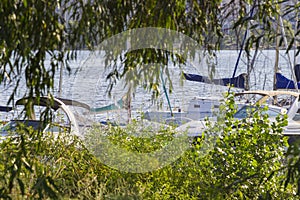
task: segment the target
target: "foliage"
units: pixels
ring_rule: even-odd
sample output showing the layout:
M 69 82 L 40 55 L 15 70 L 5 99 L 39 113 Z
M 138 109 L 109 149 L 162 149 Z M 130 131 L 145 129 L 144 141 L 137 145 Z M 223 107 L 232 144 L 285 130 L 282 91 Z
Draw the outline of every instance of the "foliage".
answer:
M 287 175 L 285 158 L 284 154 L 287 146 L 287 138 L 282 136 L 282 127 L 286 125 L 286 117 L 278 116 L 275 121 L 270 121 L 267 116 L 260 111 L 254 113 L 251 120 L 238 121 L 232 117 L 236 107 L 231 95 L 222 108 L 226 116 L 213 125 L 208 121 L 208 127 L 204 136 L 199 138 L 197 143 L 192 143 L 179 158 L 174 160 L 170 164 L 155 170 L 142 173 L 132 173 L 115 169 L 101 162 L 101 158 L 97 158 L 95 154 L 91 154 L 91 148 L 97 146 L 101 148 L 104 144 L 95 133 L 103 135 L 110 139 L 112 143 L 132 152 L 151 152 L 162 148 L 178 136 L 172 128 L 163 126 L 156 129 L 145 128 L 145 133 L 151 134 L 151 138 L 136 134 L 140 127 L 137 123 L 124 128 L 112 126 L 94 128 L 84 142 L 80 139 L 63 133 L 58 136 L 43 134 L 24 127 L 17 131 L 19 134 L 1 141 L 0 156 L 0 197 L 6 199 L 45 199 L 49 198 L 100 199 L 297 199 L 295 185 L 297 185 L 297 173 L 293 176 L 296 180 L 285 182 Z M 204 149 L 205 142 L 213 142 L 210 149 Z M 214 135 L 214 140 L 210 140 L 210 134 Z M 158 131 L 159 134 L 152 135 Z M 145 163 L 149 165 L 154 163 Z
M 298 195 L 300 195 L 300 180 L 299 176 L 300 172 L 300 151 L 299 153 L 300 147 L 300 141 L 298 136 L 296 135 L 292 136 L 291 136 L 289 141 L 290 145 L 286 154 L 287 154 L 287 158 L 286 165 L 287 169 L 286 170 L 285 179 L 284 183 L 286 188 L 293 187 L 298 189 L 294 192 Z
M 151 178 L 145 189 L 144 197 L 158 199 L 161 195 L 167 199 L 273 199 L 297 199 L 293 192 L 293 187 L 288 187 L 288 189 L 283 186 L 284 175 L 283 171 L 285 163 L 284 160 L 284 154 L 287 144 L 286 139 L 282 135 L 282 127 L 286 125 L 286 117 L 282 116 L 278 116 L 275 122 L 270 122 L 266 115 L 261 113 L 261 111 L 256 112 L 251 120 L 239 121 L 233 118 L 235 110 L 234 101 L 231 95 L 222 109 L 226 117 L 213 125 L 208 120 L 208 125 L 209 129 L 206 130 L 204 138 L 199 138 L 199 143 L 188 151 L 179 159 L 173 164 L 163 169 L 152 173 Z M 203 147 L 205 139 L 210 138 L 208 134 L 213 134 L 219 132 L 214 145 L 210 152 L 207 155 Z
M 17 130 L 18 135 L 14 135 L 1 142 L 1 148 L 0 197 L 6 199 L 22 199 L 27 198 L 32 199 L 39 198 L 37 199 L 53 198 L 55 199 L 67 196 L 71 198 L 77 197 L 82 198 L 91 198 L 91 193 L 96 194 L 97 190 L 89 191 L 89 188 L 96 182 L 94 173 L 98 173 L 94 166 L 99 163 L 84 148 L 78 139 L 73 136 L 63 134 L 59 136 L 44 134 L 34 131 L 30 128 L 22 127 Z
M 278 117 L 275 122 L 270 122 L 267 117 L 259 112 L 254 114 L 251 120 L 238 121 L 233 118 L 234 102 L 229 98 L 224 119 L 208 130 L 206 134 L 215 133 L 215 129 L 221 133 L 210 153 L 203 156 L 202 142 L 192 147 L 173 163 L 158 170 L 142 174 L 135 174 L 114 170 L 103 164 L 85 148 L 84 144 L 76 137 L 65 135 L 58 137 L 46 135 L 24 128 L 18 130 L 18 136 L 0 142 L 0 197 L 10 199 L 39 198 L 120 199 L 134 198 L 139 199 L 256 199 L 273 199 L 299 198 L 294 195 L 294 187 L 299 181 L 299 161 L 297 146 L 288 156 L 295 156 L 288 161 L 288 170 L 284 171 L 283 151 L 287 141 L 281 136 L 282 128 L 286 122 L 286 118 Z M 236 7 L 236 0 L 223 3 L 219 0 L 203 1 L 128 1 L 117 1 L 29 0 L 1 0 L 0 5 L 0 84 L 15 82 L 16 86 L 10 99 L 13 100 L 24 76 L 28 96 L 52 94 L 54 85 L 54 77 L 59 67 L 65 66 L 69 71 L 68 62 L 76 57 L 76 50 L 86 48 L 93 49 L 101 42 L 114 35 L 130 29 L 146 27 L 160 27 L 178 31 L 190 37 L 211 53 L 218 49 L 223 35 L 222 28 L 226 23 L 231 22 L 229 27 L 236 31 L 238 39 L 245 29 L 252 31 L 244 49 L 258 48 L 261 41 L 273 42 L 278 35 L 273 26 L 280 13 L 280 7 L 285 1 L 239 1 Z M 159 83 L 158 75 L 162 71 L 150 67 L 148 71 L 135 68 L 154 61 L 165 64 L 171 61 L 181 64 L 185 62 L 182 56 L 158 50 L 148 49 L 132 52 L 124 52 L 124 67 L 120 72 L 115 64 L 111 69 L 110 78 L 131 77 L 142 77 L 142 81 L 136 84 L 148 83 L 150 88 L 154 90 Z M 110 129 L 100 129 L 103 134 L 112 133 L 111 139 L 122 139 L 114 142 L 133 151 L 136 146 L 145 152 L 160 148 L 176 136 L 172 130 L 167 130 L 157 137 L 157 141 L 139 139 L 125 140 L 130 129 L 125 130 L 111 126 Z M 287 7 L 282 13 L 287 17 L 291 15 L 297 17 L 300 3 Z M 289 29 L 290 44 L 288 50 L 292 48 L 300 31 Z M 247 7 L 249 2 L 254 8 L 254 15 L 250 17 L 250 11 Z M 286 174 L 285 188 L 282 186 Z
M 219 48 L 224 34 L 232 35 L 232 32 L 226 33 L 223 28 L 236 31 L 238 40 L 236 47 L 240 48 L 241 33 L 248 29 L 251 33 L 244 49 L 258 48 L 261 41 L 274 43 L 274 39 L 279 35 L 273 25 L 274 20 L 281 14 L 279 7 L 283 8 L 282 15 L 288 19 L 297 17 L 299 2 L 294 5 L 288 5 L 283 1 L 261 1 L 257 0 L 249 1 L 239 1 L 237 6 L 235 1 L 222 1 L 218 0 L 204 1 L 185 0 L 177 1 L 141 1 L 133 0 L 95 1 L 51 0 L 47 1 L 25 0 L 15 0 L 11 1 L 3 0 L 0 4 L 0 33 L 1 37 L 0 42 L 0 84 L 15 83 L 15 88 L 9 100 L 13 100 L 24 77 L 26 84 L 26 96 L 39 96 L 53 93 L 54 77 L 60 66 L 70 70 L 68 66 L 69 61 L 76 58 L 76 50 L 85 48 L 94 49 L 98 44 L 112 36 L 127 30 L 148 27 L 159 27 L 177 31 L 190 37 L 198 43 L 203 49 L 212 53 Z M 183 55 L 174 55 L 170 52 L 154 50 L 141 49 L 135 52 L 123 52 L 118 56 L 119 60 L 125 54 L 124 67 L 120 69 L 117 65 L 107 66 L 111 72 L 109 78 L 114 79 L 125 77 L 127 81 L 132 77 L 143 78 L 136 85 L 148 83 L 147 88 L 156 91 L 156 87 L 152 87 L 160 84 L 159 79 L 153 79 L 162 71 L 150 67 L 146 71 L 141 65 L 156 62 L 164 64 L 167 60 L 182 64 L 187 60 L 182 59 Z M 291 49 L 299 32 L 289 29 Z M 254 10 L 251 18 L 250 14 L 249 4 Z M 190 56 L 194 56 L 195 52 L 187 50 Z M 168 75 L 168 67 L 163 71 Z M 114 54 L 118 49 L 113 52 L 105 52 Z
M 127 172 L 138 173 L 143 173 L 156 170 L 170 164 L 183 154 L 190 144 L 186 135 L 177 136 L 177 134 L 174 127 L 151 122 L 140 120 L 142 121 L 133 121 L 125 127 L 114 126 L 110 125 L 107 127 L 93 127 L 91 131 L 85 135 L 85 142 L 88 148 L 100 161 L 109 166 L 118 170 Z
M 228 96 L 226 104 L 221 109 L 224 114 L 224 118 L 213 124 L 212 129 L 205 132 L 208 134 L 212 131 L 219 131 L 220 137 L 216 139 L 216 144 L 214 149 L 208 157 L 210 162 L 205 163 L 204 171 L 209 175 L 214 182 L 205 182 L 208 191 L 213 190 L 208 197 L 218 199 L 253 199 L 286 198 L 290 195 L 285 196 L 284 186 L 281 183 L 283 179 L 282 173 L 278 173 L 284 165 L 284 153 L 287 146 L 287 139 L 282 136 L 282 127 L 287 125 L 286 116 L 277 116 L 275 121 L 270 121 L 268 115 L 263 112 L 267 107 L 264 108 L 251 114 L 251 118 L 239 119 L 234 119 L 233 116 L 236 110 L 232 95 Z M 214 188 L 218 188 L 218 192 L 214 191 Z

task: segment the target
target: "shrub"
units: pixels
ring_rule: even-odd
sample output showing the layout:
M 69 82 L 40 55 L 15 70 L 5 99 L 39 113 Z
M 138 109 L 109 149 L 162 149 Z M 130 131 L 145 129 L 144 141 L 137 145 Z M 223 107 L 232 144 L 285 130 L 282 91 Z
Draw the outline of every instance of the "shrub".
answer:
M 287 163 L 284 155 L 287 145 L 287 138 L 282 136 L 282 127 L 286 125 L 286 116 L 278 116 L 274 122 L 270 121 L 267 115 L 260 111 L 255 113 L 251 120 L 238 120 L 233 118 L 235 107 L 233 96 L 229 94 L 221 110 L 225 117 L 220 117 L 216 123 L 207 122 L 208 128 L 198 142 L 184 146 L 176 146 L 184 143 L 171 143 L 179 137 L 172 127 L 162 126 L 155 130 L 151 127 L 141 130 L 140 124 L 135 122 L 127 127 L 99 126 L 87 133 L 84 141 L 70 135 L 62 133 L 59 137 L 39 133 L 24 127 L 18 130 L 19 136 L 2 141 L 0 152 L 0 194 L 1 198 L 13 199 L 36 198 L 44 199 L 48 198 L 77 199 L 293 199 L 297 199 L 294 182 L 284 185 L 287 173 L 284 169 Z M 121 160 L 128 157 L 129 153 L 151 153 L 165 148 L 169 144 L 175 144 L 166 155 L 169 156 L 173 153 L 184 152 L 179 156 L 169 160 L 167 165 L 158 165 L 154 158 L 144 160 L 139 166 L 129 165 L 133 169 L 138 169 L 142 166 L 148 165 L 152 170 L 142 173 L 134 173 L 116 169 L 102 162 L 103 150 L 108 150 L 106 144 L 112 144 L 122 147 L 125 151 L 117 155 Z M 140 134 L 146 134 L 147 138 L 136 134 L 138 129 Z M 101 150 L 98 154 L 95 150 Z

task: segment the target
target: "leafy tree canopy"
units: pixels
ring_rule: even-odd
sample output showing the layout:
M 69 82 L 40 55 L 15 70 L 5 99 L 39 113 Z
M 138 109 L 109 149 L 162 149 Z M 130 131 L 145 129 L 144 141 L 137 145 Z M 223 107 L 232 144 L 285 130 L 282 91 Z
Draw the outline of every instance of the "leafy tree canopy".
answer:
M 252 31 L 245 49 L 253 47 L 263 39 L 272 43 L 277 33 L 274 29 L 274 23 L 279 16 L 282 5 L 286 5 L 285 1 L 233 0 L 229 1 L 213 0 L 208 1 L 186 0 L 157 1 L 149 0 L 145 1 L 135 0 L 112 0 L 106 1 L 100 0 L 3 0 L 0 3 L 0 84 L 6 84 L 13 80 L 17 83 L 10 99 L 13 100 L 20 83 L 21 78 L 25 75 L 27 91 L 26 96 L 36 96 L 50 94 L 54 86 L 54 76 L 60 66 L 64 66 L 69 70 L 68 62 L 76 57 L 76 49 L 94 49 L 99 43 L 112 36 L 127 30 L 146 27 L 161 27 L 177 31 L 190 37 L 199 43 L 203 49 L 212 52 L 219 49 L 224 34 L 223 27 L 228 23 L 230 29 L 236 31 L 239 40 L 246 27 Z M 130 66 L 139 66 L 138 63 L 144 63 L 156 61 L 163 62 L 170 60 L 174 62 L 184 63 L 185 59 L 178 59 L 181 55 L 175 55 L 169 52 L 147 49 L 142 49 L 134 52 L 126 52 L 123 71 L 119 71 L 112 67 L 111 71 L 113 72 L 109 78 L 119 78 L 126 75 Z M 143 70 L 143 82 L 149 82 L 153 76 L 160 72 L 155 71 Z M 286 6 L 282 14 L 290 15 L 298 10 L 299 3 L 292 6 Z M 294 32 L 289 34 L 296 37 L 299 32 Z M 46 63 L 46 59 L 50 60 L 50 64 Z M 291 45 L 296 40 L 291 39 Z M 141 73 L 137 69 L 135 73 Z

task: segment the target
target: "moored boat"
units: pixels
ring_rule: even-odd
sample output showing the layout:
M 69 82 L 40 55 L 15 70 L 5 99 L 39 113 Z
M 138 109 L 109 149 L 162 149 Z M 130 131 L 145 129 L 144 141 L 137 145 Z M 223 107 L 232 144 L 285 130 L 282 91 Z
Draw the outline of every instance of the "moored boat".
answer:
M 31 127 L 36 130 L 39 130 L 43 132 L 60 133 L 64 131 L 81 137 L 83 133 L 82 129 L 82 125 L 76 116 L 76 113 L 71 110 L 70 106 L 74 106 L 88 110 L 90 109 L 88 105 L 77 101 L 59 98 L 45 96 L 40 98 L 35 97 L 31 98 L 32 106 L 31 106 L 29 115 L 24 120 L 24 116 L 21 116 L 22 112 L 15 118 L 9 120 L 5 126 L 1 128 L 0 132 L 2 137 L 7 135 L 11 132 L 15 131 L 18 124 L 20 124 Z M 15 107 L 24 106 L 29 100 L 29 98 L 22 98 L 16 101 Z M 51 116 L 49 121 L 45 122 L 42 114 L 46 109 L 50 109 L 50 114 Z
M 256 91 L 246 91 L 239 93 L 234 94 L 237 96 L 247 96 L 248 102 L 243 106 L 235 112 L 234 118 L 238 119 L 251 118 L 251 113 L 255 112 L 259 109 L 258 105 L 263 106 L 268 106 L 268 110 L 264 114 L 268 114 L 270 121 L 274 121 L 278 115 L 287 114 L 288 125 L 283 128 L 283 134 L 287 136 L 300 136 L 300 114 L 299 97 L 300 93 L 291 91 L 266 91 L 258 90 Z M 187 132 L 190 137 L 202 137 L 203 131 L 207 129 L 207 127 L 204 120 L 197 121 L 195 120 L 187 123 L 177 128 L 178 131 L 183 131 Z M 208 119 L 213 123 L 218 119 L 215 118 Z

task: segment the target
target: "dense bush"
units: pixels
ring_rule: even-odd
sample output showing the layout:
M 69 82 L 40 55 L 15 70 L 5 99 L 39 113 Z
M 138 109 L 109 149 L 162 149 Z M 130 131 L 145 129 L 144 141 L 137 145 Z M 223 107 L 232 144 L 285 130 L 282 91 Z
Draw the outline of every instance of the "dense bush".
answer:
M 149 153 L 163 148 L 179 136 L 172 127 L 161 127 L 157 130 L 148 129 L 141 133 L 149 133 L 148 137 L 136 137 L 137 130 L 141 130 L 136 123 L 125 128 L 111 126 L 103 127 L 99 126 L 88 133 L 85 142 L 75 137 L 64 134 L 56 138 L 50 135 L 42 135 L 29 129 L 24 128 L 18 130 L 19 136 L 2 141 L 0 152 L 0 197 L 6 199 L 38 199 L 67 199 L 71 198 L 78 199 L 293 199 L 297 199 L 296 190 L 298 174 L 291 167 L 299 165 L 286 160 L 285 155 L 287 145 L 286 138 L 282 136 L 282 127 L 286 125 L 286 116 L 278 116 L 275 122 L 270 122 L 267 115 L 256 112 L 251 120 L 238 121 L 232 117 L 235 110 L 233 98 L 229 96 L 221 109 L 221 113 L 225 113 L 225 117 L 219 119 L 217 123 L 213 124 L 207 121 L 208 128 L 205 132 L 204 137 L 199 137 L 198 142 L 190 145 L 178 159 L 171 160 L 170 164 L 162 166 L 158 169 L 142 173 L 134 173 L 116 169 L 106 165 L 97 156 L 96 147 L 103 150 L 108 139 L 112 144 L 121 146 L 125 151 L 118 158 L 127 157 L 129 152 Z M 155 165 L 155 160 L 150 159 L 148 163 L 142 163 L 150 166 Z M 169 148 L 171 153 L 183 147 Z M 290 168 L 285 168 L 289 162 Z M 295 177 L 288 180 L 285 177 Z M 205 145 L 209 141 L 211 145 Z

